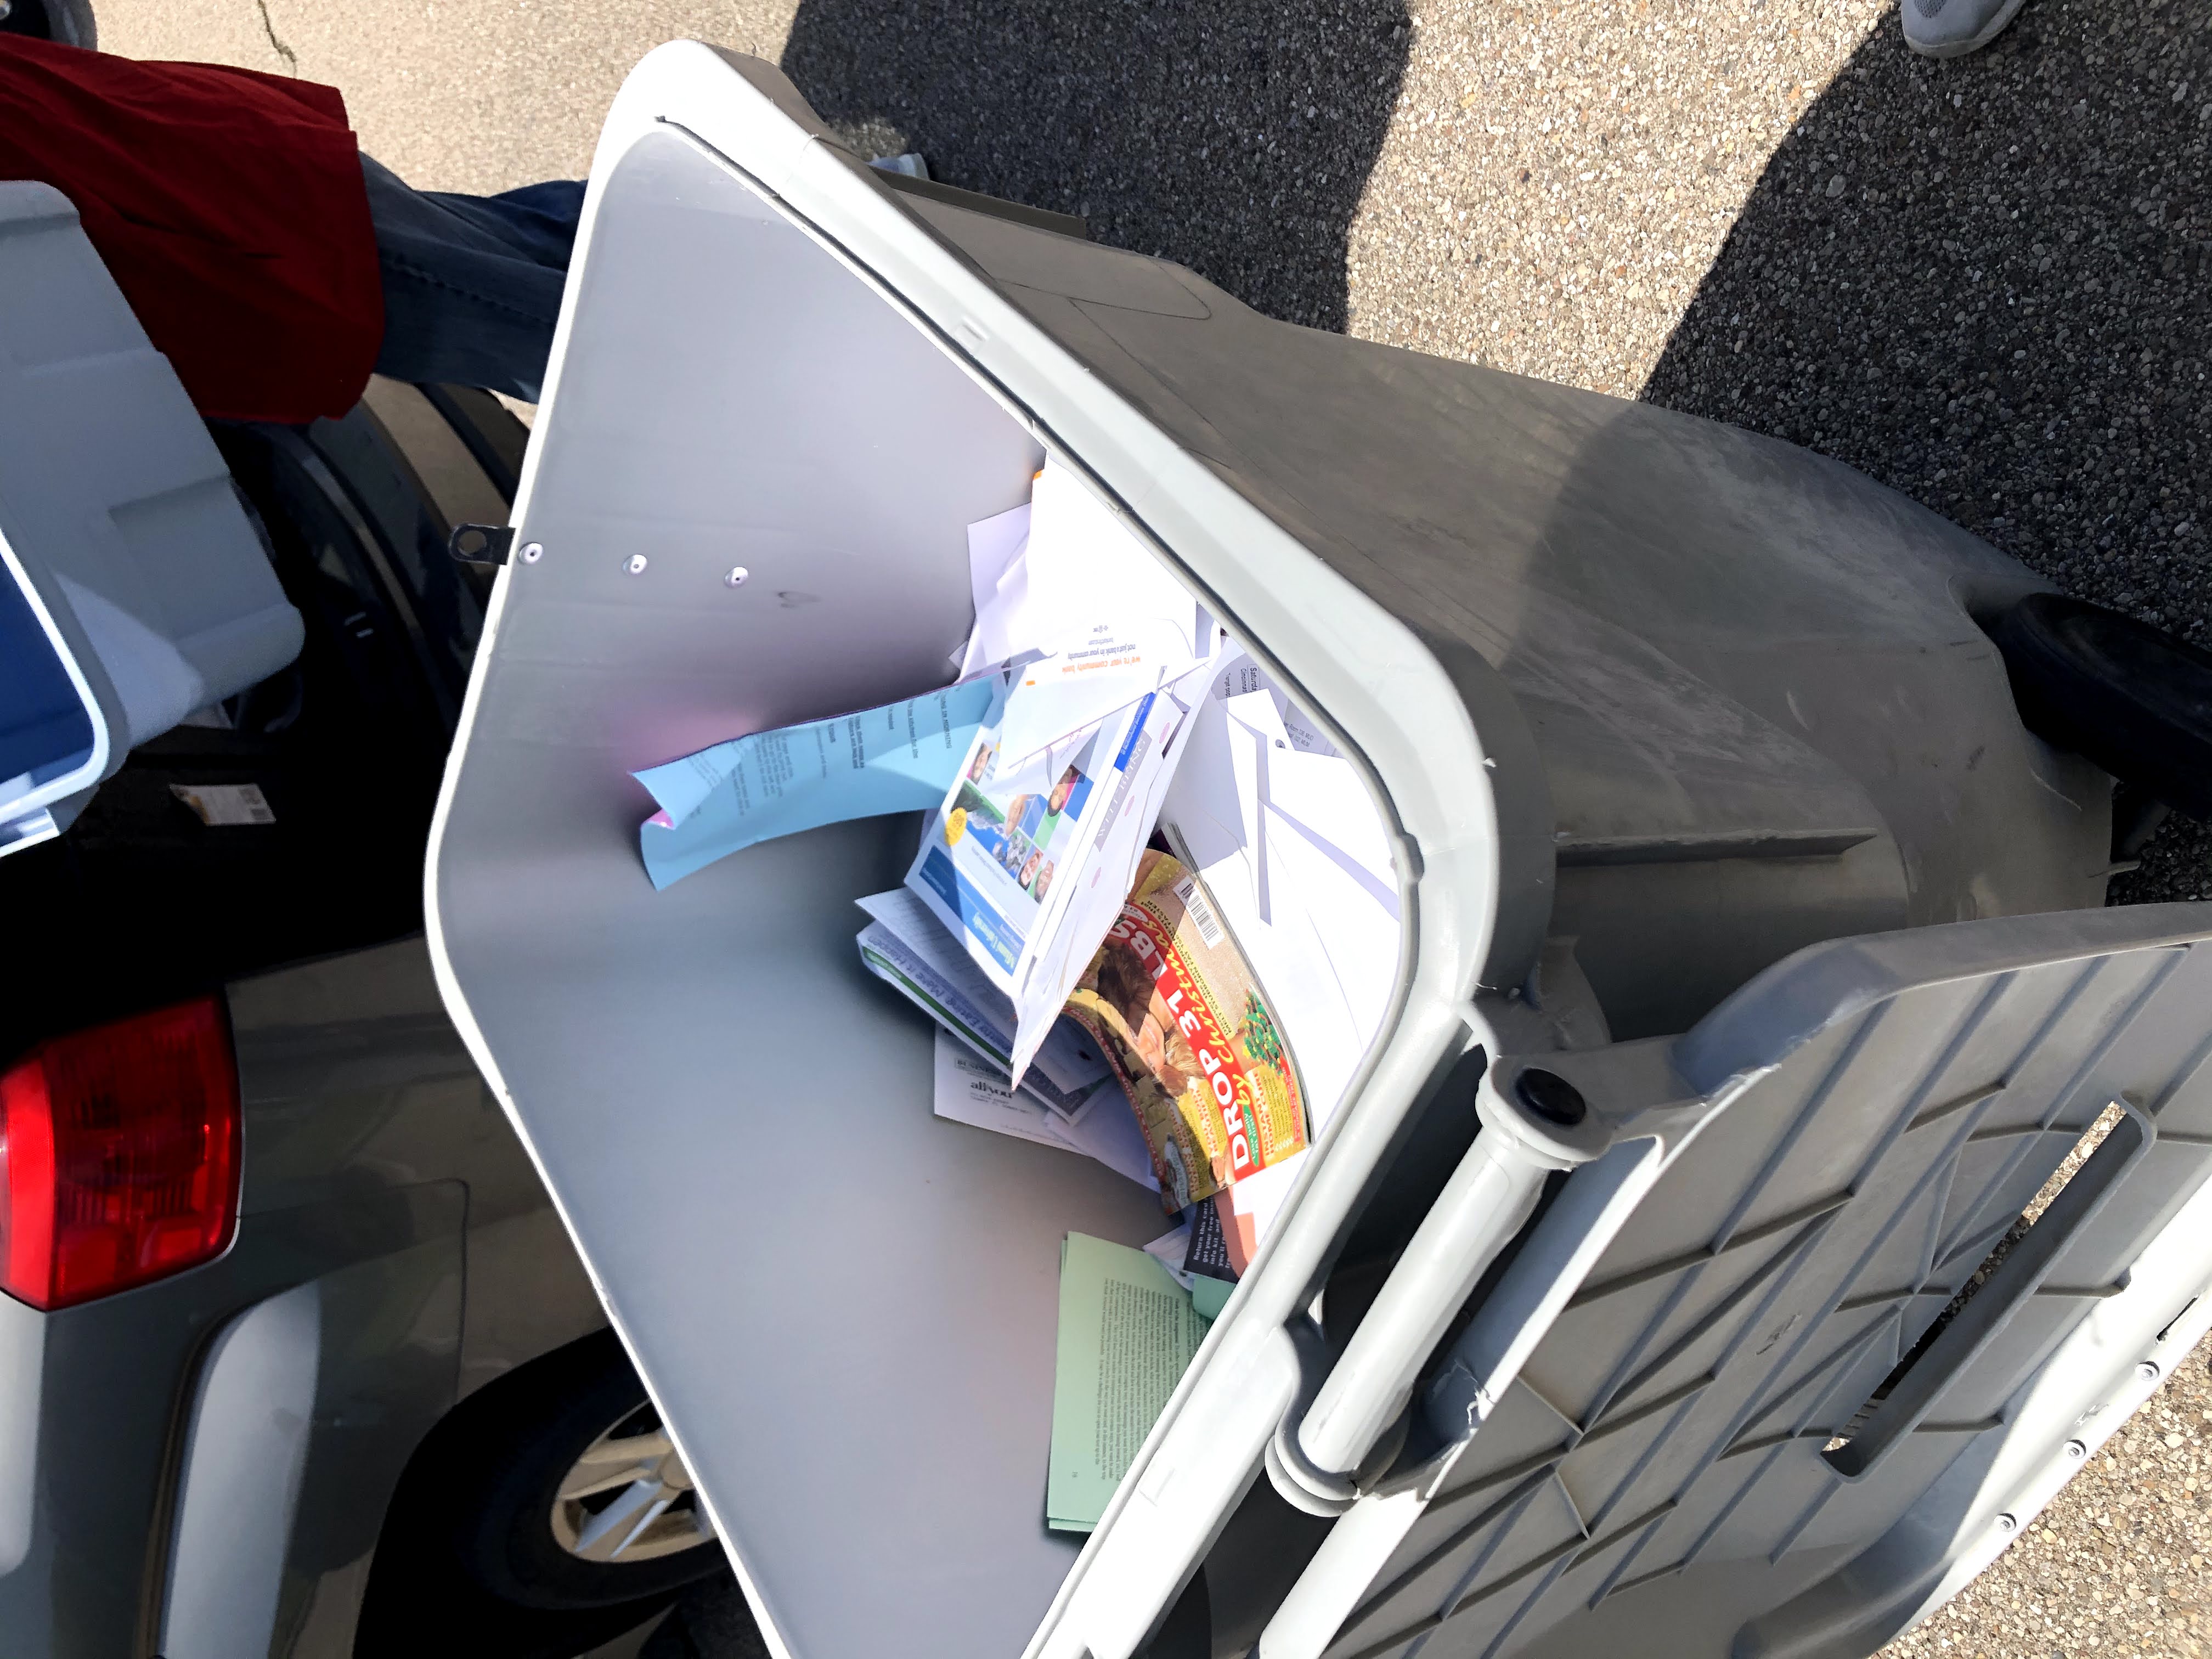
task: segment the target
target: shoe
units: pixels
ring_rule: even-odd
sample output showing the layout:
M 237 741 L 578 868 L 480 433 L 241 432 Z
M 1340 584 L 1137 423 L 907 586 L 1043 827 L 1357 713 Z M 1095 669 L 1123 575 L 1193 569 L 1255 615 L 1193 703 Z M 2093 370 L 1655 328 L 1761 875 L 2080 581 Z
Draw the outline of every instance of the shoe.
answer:
M 2025 0 L 1900 0 L 1900 15 L 1905 43 L 1917 52 L 1937 58 L 1968 54 L 1986 46 L 2013 21 Z

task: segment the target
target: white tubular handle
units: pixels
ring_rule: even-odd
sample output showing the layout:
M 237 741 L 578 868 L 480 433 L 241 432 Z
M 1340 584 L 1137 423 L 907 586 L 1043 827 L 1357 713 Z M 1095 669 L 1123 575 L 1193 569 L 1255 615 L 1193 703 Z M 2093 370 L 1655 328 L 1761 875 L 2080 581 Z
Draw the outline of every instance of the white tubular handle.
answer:
M 1382 1291 L 1318 1392 L 1297 1431 L 1298 1448 L 1317 1470 L 1343 1475 L 1356 1470 L 1404 1409 L 1423 1364 L 1482 1275 L 1532 1214 L 1547 1173 L 1567 1164 L 1489 1123 L 1481 1130 L 1389 1277 Z
M 1409 1488 L 1389 1495 L 1365 1497 L 1334 1523 L 1319 1551 L 1264 1630 L 1256 1650 L 1257 1659 L 1319 1659 L 1424 1511 L 1426 1501 L 1419 1492 Z

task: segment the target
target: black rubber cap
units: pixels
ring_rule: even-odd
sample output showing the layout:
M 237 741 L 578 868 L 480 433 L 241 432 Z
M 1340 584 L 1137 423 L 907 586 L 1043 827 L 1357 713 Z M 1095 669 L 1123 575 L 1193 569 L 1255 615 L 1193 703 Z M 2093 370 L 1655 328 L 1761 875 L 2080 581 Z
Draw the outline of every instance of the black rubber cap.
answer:
M 2082 755 L 2118 779 L 2196 818 L 2212 821 L 2212 653 L 2152 625 L 2117 611 L 2056 593 L 2037 593 L 2018 603 L 1990 630 L 2004 659 L 2021 719 L 2031 731 L 2051 744 Z
M 1553 1126 L 1571 1128 L 1581 1124 L 1587 1114 L 1587 1104 L 1578 1090 L 1566 1079 L 1552 1072 L 1540 1068 L 1524 1068 L 1516 1079 L 1516 1092 L 1522 1103 L 1538 1118 Z

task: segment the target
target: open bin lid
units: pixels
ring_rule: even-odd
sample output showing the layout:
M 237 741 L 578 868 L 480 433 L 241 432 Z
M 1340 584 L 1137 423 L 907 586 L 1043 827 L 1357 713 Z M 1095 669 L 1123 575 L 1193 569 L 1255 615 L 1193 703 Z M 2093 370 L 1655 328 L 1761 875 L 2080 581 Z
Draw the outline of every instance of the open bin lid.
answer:
M 640 866 L 635 835 L 652 803 L 627 774 L 743 732 L 876 704 L 946 684 L 970 621 L 965 526 L 1023 501 L 1048 447 L 1074 465 L 1332 730 L 1421 836 L 1424 966 L 1391 1012 L 1398 1033 L 1364 1085 L 1379 1112 L 1340 1111 L 1299 1199 L 1193 1371 L 1220 1373 L 1209 1457 L 1149 1521 L 1190 1534 L 1148 1552 L 1166 1595 L 1245 1485 L 1296 1382 L 1277 1333 L 1414 1091 L 1466 1039 L 1457 1008 L 1489 952 L 1500 881 L 1497 811 L 1465 693 L 1407 631 L 1018 308 L 1122 306 L 1191 319 L 1221 301 L 1158 263 L 892 187 L 834 142 L 768 66 L 686 42 L 649 56 L 617 100 L 596 156 L 568 296 L 516 511 L 518 555 L 501 574 L 434 834 L 428 896 L 434 951 L 450 1009 L 519 1127 L 690 1465 L 764 1624 L 797 1655 L 1017 1655 L 1041 1628 L 1084 1540 L 1043 1527 L 1060 1240 L 1071 1231 L 1139 1245 L 1167 1229 L 1153 1194 L 1088 1160 L 932 1119 L 929 1027 L 862 974 L 854 899 L 897 884 L 914 846 L 911 819 L 869 819 L 758 845 L 655 894 Z
M 281 668 L 299 653 L 304 632 L 232 489 L 228 471 L 168 363 L 154 349 L 61 193 L 40 183 L 0 183 L 0 856 L 57 834 L 132 747 Z

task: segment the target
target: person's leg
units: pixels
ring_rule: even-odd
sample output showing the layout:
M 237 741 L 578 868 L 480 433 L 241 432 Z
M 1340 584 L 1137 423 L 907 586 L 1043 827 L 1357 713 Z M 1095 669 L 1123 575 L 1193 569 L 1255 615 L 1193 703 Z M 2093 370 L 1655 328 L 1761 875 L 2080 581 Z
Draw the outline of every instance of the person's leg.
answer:
M 487 198 L 416 191 L 366 155 L 362 165 L 379 254 L 386 319 L 377 372 L 404 380 L 477 385 L 533 403 L 540 393 L 584 191 L 580 181 L 551 181 Z
M 570 258 L 586 188 L 582 180 L 554 180 L 530 185 L 487 198 L 434 191 L 417 192 L 424 200 L 435 204 L 538 265 L 565 271 Z

